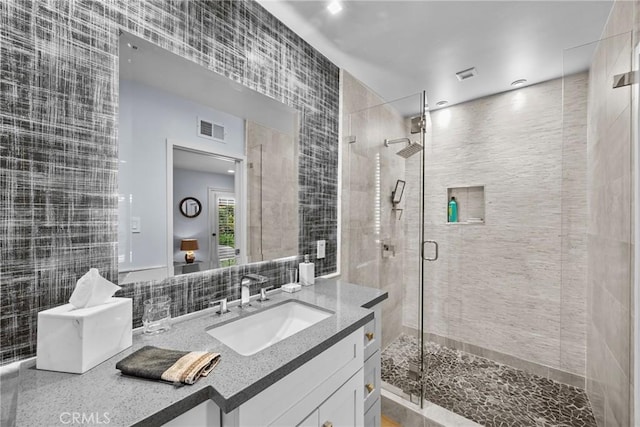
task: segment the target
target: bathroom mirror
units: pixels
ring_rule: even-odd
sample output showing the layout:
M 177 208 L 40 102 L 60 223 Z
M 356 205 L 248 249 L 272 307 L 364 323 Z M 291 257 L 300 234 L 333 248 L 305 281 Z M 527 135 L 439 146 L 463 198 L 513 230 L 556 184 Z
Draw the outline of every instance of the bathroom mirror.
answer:
M 298 111 L 133 35 L 122 33 L 120 37 L 119 122 L 119 190 L 118 259 L 120 284 L 163 279 L 170 276 L 298 255 L 298 146 L 299 122 Z M 185 266 L 185 252 L 179 248 L 185 239 L 198 239 L 198 249 L 194 251 L 196 261 Z
M 188 218 L 194 218 L 198 216 L 202 210 L 202 206 L 199 200 L 193 197 L 186 197 L 180 201 L 179 206 L 180 213 L 184 216 Z

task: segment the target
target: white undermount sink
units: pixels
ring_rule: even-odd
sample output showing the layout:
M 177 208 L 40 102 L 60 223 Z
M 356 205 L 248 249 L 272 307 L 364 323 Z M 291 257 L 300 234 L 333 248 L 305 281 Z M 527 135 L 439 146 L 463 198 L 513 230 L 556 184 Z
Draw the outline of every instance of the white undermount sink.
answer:
M 208 329 L 207 333 L 241 355 L 248 356 L 256 353 L 331 316 L 332 312 L 294 300 L 285 302 L 236 320 Z

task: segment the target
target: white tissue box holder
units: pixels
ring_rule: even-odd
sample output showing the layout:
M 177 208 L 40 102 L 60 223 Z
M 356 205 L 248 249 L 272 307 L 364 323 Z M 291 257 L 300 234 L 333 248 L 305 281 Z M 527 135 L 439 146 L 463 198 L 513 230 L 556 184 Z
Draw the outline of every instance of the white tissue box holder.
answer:
M 83 373 L 99 364 L 132 345 L 132 300 L 128 298 L 122 298 L 112 297 L 104 304 L 92 307 L 75 309 L 71 304 L 67 304 L 43 311 L 38 313 L 37 347 L 37 360 L 36 365 L 38 369 L 75 373 Z

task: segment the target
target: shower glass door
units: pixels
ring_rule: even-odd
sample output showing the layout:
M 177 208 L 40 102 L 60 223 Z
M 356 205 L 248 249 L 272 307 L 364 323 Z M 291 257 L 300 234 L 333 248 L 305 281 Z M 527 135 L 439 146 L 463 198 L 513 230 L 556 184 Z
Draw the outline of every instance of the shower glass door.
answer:
M 342 149 L 343 192 L 342 229 L 343 252 L 341 256 L 341 274 L 346 281 L 387 291 L 389 296 L 382 306 L 382 348 L 381 353 L 383 388 L 421 406 L 425 371 L 422 341 L 423 279 L 424 261 L 421 256 L 422 244 L 424 240 L 422 194 L 423 189 L 424 119 L 424 94 L 417 94 L 390 102 L 385 102 L 347 74 L 345 80 L 343 130 L 344 139 Z M 425 258 L 434 257 L 433 245 L 426 244 Z

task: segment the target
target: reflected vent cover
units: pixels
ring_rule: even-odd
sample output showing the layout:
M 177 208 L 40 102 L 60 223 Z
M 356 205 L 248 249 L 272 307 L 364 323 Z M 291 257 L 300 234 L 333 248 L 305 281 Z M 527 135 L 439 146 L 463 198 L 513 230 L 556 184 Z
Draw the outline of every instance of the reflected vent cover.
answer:
M 226 135 L 224 126 L 214 123 L 210 121 L 198 118 L 198 136 L 210 139 L 214 139 L 224 141 Z

